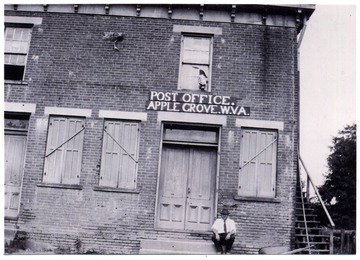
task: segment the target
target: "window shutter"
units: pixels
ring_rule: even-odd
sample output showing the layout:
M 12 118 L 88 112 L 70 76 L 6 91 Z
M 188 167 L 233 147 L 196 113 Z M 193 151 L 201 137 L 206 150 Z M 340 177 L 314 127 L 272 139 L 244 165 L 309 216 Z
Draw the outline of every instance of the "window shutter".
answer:
M 84 133 L 81 129 L 83 128 L 83 120 L 79 118 L 51 117 L 50 120 L 44 170 L 43 181 L 48 183 L 71 184 L 78 184 L 79 182 L 81 168 L 82 150 Z
M 138 127 L 138 123 L 123 122 L 123 131 L 122 142 L 124 149 L 128 152 L 125 152 L 122 148 L 121 153 L 121 163 L 119 175 L 119 188 L 125 188 L 132 189 L 136 187 L 136 177 L 137 163 L 130 157 L 128 153 L 137 160 L 138 138 L 139 134 Z
M 275 132 L 261 132 L 260 137 L 258 143 L 258 151 L 261 151 L 266 148 L 267 149 L 258 156 L 258 197 L 275 197 L 275 185 L 276 149 L 276 142 L 272 142 L 277 138 Z M 270 143 L 271 145 L 267 147 Z
M 49 156 L 45 158 L 45 165 L 44 170 L 43 181 L 49 183 L 61 183 L 61 174 L 63 167 L 63 151 L 64 147 L 59 147 L 54 153 Z M 66 137 L 66 130 L 67 120 L 64 118 L 50 118 L 49 130 L 48 134 L 46 154 L 48 154 L 57 148 L 60 144 L 64 142 Z
M 238 195 L 243 196 L 270 197 L 275 197 L 276 162 L 277 146 L 277 133 L 273 131 L 269 131 L 244 129 L 242 132 L 240 166 Z
M 134 189 L 136 186 L 136 180 L 137 164 L 133 159 L 137 160 L 138 152 L 139 127 L 138 123 L 132 122 L 127 122 L 105 121 L 106 133 L 104 131 L 103 151 L 99 185 L 101 186 L 122 188 L 129 189 Z
M 79 183 L 81 167 L 82 148 L 84 131 L 79 133 L 79 134 L 72 138 L 70 137 L 79 132 L 83 127 L 83 123 L 81 119 L 73 118 L 68 119 L 68 124 L 66 136 L 66 139 L 71 138 L 69 141 L 64 144 L 64 170 L 62 178 L 62 184 L 77 184 Z
M 102 165 L 101 166 L 100 180 L 99 184 L 102 186 L 113 187 L 117 187 L 118 179 L 118 175 L 120 164 L 120 159 L 121 147 L 113 140 L 115 139 L 118 143 L 122 142 L 120 138 L 122 125 L 121 122 L 107 121 L 105 124 L 105 130 L 112 136 L 110 136 L 104 132 L 103 145 Z
M 238 194 L 242 196 L 256 196 L 256 173 L 257 163 L 255 159 L 248 163 L 248 161 L 256 155 L 257 132 L 249 130 L 244 130 L 242 134 L 241 145 L 240 150 L 241 148 L 241 164 L 240 162 L 241 167 L 240 171 L 239 180 Z

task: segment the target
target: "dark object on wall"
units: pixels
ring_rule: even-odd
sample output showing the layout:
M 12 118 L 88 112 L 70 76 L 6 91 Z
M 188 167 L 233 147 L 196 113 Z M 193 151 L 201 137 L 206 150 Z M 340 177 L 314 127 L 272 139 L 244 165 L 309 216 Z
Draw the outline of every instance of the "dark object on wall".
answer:
M 115 32 L 104 32 L 103 38 L 101 39 L 106 40 L 108 40 L 113 42 L 114 49 L 119 50 L 116 44 L 118 43 L 116 42 L 122 42 L 124 39 L 124 35 L 123 33 Z

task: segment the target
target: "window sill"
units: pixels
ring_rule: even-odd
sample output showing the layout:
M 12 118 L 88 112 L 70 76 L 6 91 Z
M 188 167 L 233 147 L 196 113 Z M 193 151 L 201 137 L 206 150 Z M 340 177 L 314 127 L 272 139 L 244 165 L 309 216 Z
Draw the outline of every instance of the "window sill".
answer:
M 107 192 L 125 193 L 139 194 L 141 192 L 137 189 L 131 189 L 117 188 L 109 187 L 99 186 L 95 186 L 93 189 L 94 191 Z
M 236 195 L 234 195 L 234 200 L 241 201 L 245 201 L 262 202 L 279 203 L 280 203 L 280 200 L 276 198 L 269 198 L 253 197 L 247 197 Z
M 18 216 L 4 216 L 5 221 L 6 220 L 10 220 L 17 221 L 18 220 Z
M 178 89 L 177 89 L 179 93 L 197 93 L 206 95 L 207 94 L 211 93 L 211 90 L 207 90 L 195 89 L 187 89 L 178 87 Z
M 40 183 L 36 185 L 39 187 L 55 188 L 66 189 L 71 189 L 82 190 L 82 185 L 70 184 L 63 184 L 47 183 Z
M 28 82 L 27 81 L 17 80 L 4 80 L 4 84 L 19 85 L 28 85 Z

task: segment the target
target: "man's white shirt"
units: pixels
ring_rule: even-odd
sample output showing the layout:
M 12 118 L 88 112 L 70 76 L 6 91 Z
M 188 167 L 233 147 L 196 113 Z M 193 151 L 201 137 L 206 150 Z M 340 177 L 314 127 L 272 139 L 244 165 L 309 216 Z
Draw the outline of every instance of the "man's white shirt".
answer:
M 219 234 L 224 233 L 225 233 L 224 228 L 224 220 L 221 218 L 220 218 L 216 220 L 212 226 L 212 229 L 215 229 Z M 228 217 L 225 222 L 226 226 L 227 233 L 229 233 L 233 231 L 234 235 L 236 233 L 236 229 L 235 222 L 231 219 Z

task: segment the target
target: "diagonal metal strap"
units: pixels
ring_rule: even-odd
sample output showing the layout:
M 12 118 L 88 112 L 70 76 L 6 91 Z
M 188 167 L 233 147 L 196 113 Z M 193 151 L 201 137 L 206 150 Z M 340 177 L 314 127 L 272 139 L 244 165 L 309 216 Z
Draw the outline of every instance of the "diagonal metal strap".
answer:
M 109 135 L 111 139 L 113 139 L 114 142 L 120 146 L 120 148 L 124 150 L 126 154 L 128 154 L 132 160 L 136 163 L 138 163 L 138 161 L 124 148 L 120 143 L 116 141 L 114 137 L 104 128 L 104 131 Z
M 76 136 L 85 129 L 85 127 L 81 127 L 83 128 L 81 129 L 72 136 L 65 141 L 61 144 L 58 146 L 52 151 L 46 155 L 44 156 L 46 157 L 50 156 L 52 154 L 65 144 Z
M 274 143 L 277 141 L 277 138 L 275 139 L 262 150 L 254 156 L 242 166 L 239 168 L 241 169 L 245 167 L 247 165 L 252 161 L 263 152 Z

